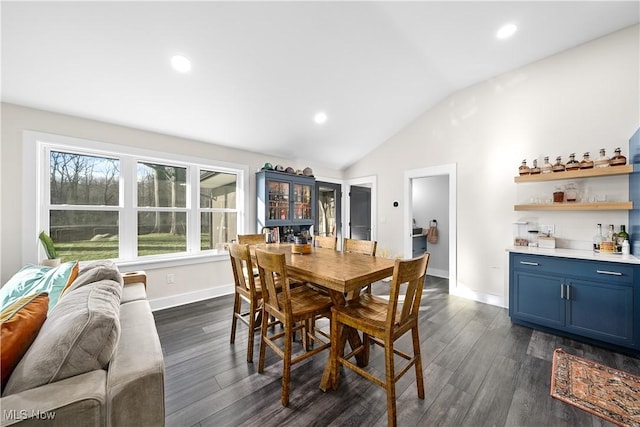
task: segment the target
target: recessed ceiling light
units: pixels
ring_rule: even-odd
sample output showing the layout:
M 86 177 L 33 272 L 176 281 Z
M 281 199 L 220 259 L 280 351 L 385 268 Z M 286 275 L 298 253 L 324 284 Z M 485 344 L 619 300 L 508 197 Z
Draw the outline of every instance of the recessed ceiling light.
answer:
M 512 36 L 517 30 L 517 26 L 513 23 L 509 23 L 501 27 L 496 34 L 497 39 L 506 39 Z
M 171 58 L 172 67 L 173 66 L 175 70 L 184 73 L 190 71 L 191 67 L 190 61 L 185 57 L 180 55 L 176 55 Z
M 327 115 L 323 112 L 317 112 L 314 117 L 314 121 L 318 124 L 322 124 L 326 122 L 327 118 Z

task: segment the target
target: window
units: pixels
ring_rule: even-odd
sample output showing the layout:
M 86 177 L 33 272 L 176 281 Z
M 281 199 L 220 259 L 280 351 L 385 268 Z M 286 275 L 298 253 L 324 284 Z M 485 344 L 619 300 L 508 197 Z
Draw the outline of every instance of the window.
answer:
M 32 132 L 25 132 L 25 150 L 34 150 L 41 166 L 35 171 L 41 175 L 34 184 L 40 208 L 34 218 L 33 236 L 40 230 L 48 230 L 63 260 L 82 260 L 112 259 L 135 262 L 158 261 L 202 255 L 224 254 L 225 245 L 242 232 L 244 221 L 244 191 L 246 167 L 235 165 L 221 164 L 167 154 L 161 158 L 154 153 L 106 144 Z

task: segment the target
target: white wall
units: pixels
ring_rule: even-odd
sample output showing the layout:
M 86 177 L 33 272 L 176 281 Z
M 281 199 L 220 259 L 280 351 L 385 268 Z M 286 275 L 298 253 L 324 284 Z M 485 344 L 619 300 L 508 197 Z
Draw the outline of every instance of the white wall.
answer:
M 435 276 L 449 278 L 449 272 L 449 177 L 445 175 L 412 179 L 412 194 L 413 216 L 418 227 L 429 228 L 431 220 L 436 219 L 439 236 L 437 244 L 427 243 L 427 249 L 430 254 L 428 273 Z
M 247 233 L 255 230 L 256 219 L 255 214 L 255 173 L 267 160 L 273 164 L 279 163 L 301 169 L 309 165 L 316 175 L 331 178 L 342 178 L 341 172 L 289 159 L 284 159 L 176 137 L 70 116 L 8 104 L 2 104 L 2 138 L 0 148 L 0 179 L 1 187 L 0 226 L 1 234 L 0 249 L 2 256 L 0 265 L 1 283 L 5 283 L 22 265 L 22 200 L 23 190 L 19 180 L 23 175 L 22 157 L 23 149 L 23 130 L 31 130 L 141 148 L 161 152 L 247 165 L 249 169 L 249 199 L 248 214 L 250 227 Z M 148 276 L 148 293 L 154 308 L 232 292 L 233 278 L 229 262 L 225 260 L 192 265 L 164 268 L 146 269 Z M 166 285 L 166 276 L 169 272 L 175 274 L 175 284 Z
M 408 170 L 457 162 L 457 274 L 459 291 L 507 305 L 507 260 L 505 248 L 512 243 L 513 222 L 524 216 L 512 209 L 525 187 L 519 188 L 513 180 L 522 159 L 541 159 L 543 155 L 567 157 L 569 153 L 597 152 L 602 147 L 610 154 L 618 145 L 628 152 L 628 140 L 640 124 L 639 75 L 640 29 L 637 25 L 456 92 L 426 112 L 374 151 L 346 170 L 347 178 L 374 175 L 378 178 L 378 218 L 384 218 L 384 223 L 378 224 L 378 243 L 399 252 L 403 247 L 401 234 L 391 224 L 402 224 L 402 209 L 392 208 L 392 199 L 397 199 L 403 184 L 403 172 Z M 557 237 L 577 242 L 590 240 L 595 224 L 627 224 L 627 212 L 540 212 L 535 215 L 539 221 L 556 224 Z M 618 185 L 628 192 L 627 179 L 614 179 L 606 184 L 606 191 L 616 191 Z

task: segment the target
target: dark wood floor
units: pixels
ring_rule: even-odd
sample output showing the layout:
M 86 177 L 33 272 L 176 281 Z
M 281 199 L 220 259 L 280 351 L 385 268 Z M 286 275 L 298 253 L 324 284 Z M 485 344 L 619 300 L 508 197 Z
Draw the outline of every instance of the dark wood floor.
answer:
M 420 329 L 426 395 L 424 400 L 417 399 L 414 372 L 408 372 L 397 385 L 398 419 L 399 426 L 596 426 L 611 425 L 601 419 L 549 397 L 552 352 L 558 346 L 569 352 L 640 375 L 640 360 L 589 345 L 511 324 L 507 310 L 449 295 L 447 280 L 429 277 L 424 291 Z M 361 426 L 386 426 L 386 399 L 384 390 L 349 370 L 343 371 L 339 390 L 323 393 L 318 386 L 329 353 L 321 353 L 292 368 L 290 405 L 285 408 L 280 403 L 281 362 L 268 348 L 265 373 L 257 374 L 258 337 L 256 333 L 254 364 L 246 363 L 247 326 L 240 324 L 235 346 L 229 344 L 232 296 L 225 296 L 154 313 L 165 359 L 166 371 L 166 420 L 168 426 Z M 383 352 L 375 345 L 371 352 L 370 366 L 384 376 Z M 383 294 L 385 283 L 377 283 L 374 292 Z

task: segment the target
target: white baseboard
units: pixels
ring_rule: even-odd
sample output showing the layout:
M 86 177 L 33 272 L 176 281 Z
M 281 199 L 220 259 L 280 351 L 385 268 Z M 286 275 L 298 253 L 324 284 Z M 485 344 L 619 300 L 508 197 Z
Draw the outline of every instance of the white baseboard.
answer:
M 498 295 L 476 292 L 466 288 L 458 282 L 458 286 L 450 286 L 450 294 L 480 302 L 496 306 L 506 308 L 507 304 L 505 301 L 504 297 L 498 296 Z
M 149 301 L 152 311 L 156 311 L 169 308 L 191 303 L 224 295 L 234 294 L 234 284 L 230 284 L 219 287 L 211 288 L 174 295 L 166 297 L 151 299 Z
M 441 269 L 427 267 L 427 275 L 433 276 L 441 278 L 448 279 L 449 277 L 449 272 L 450 271 Z

